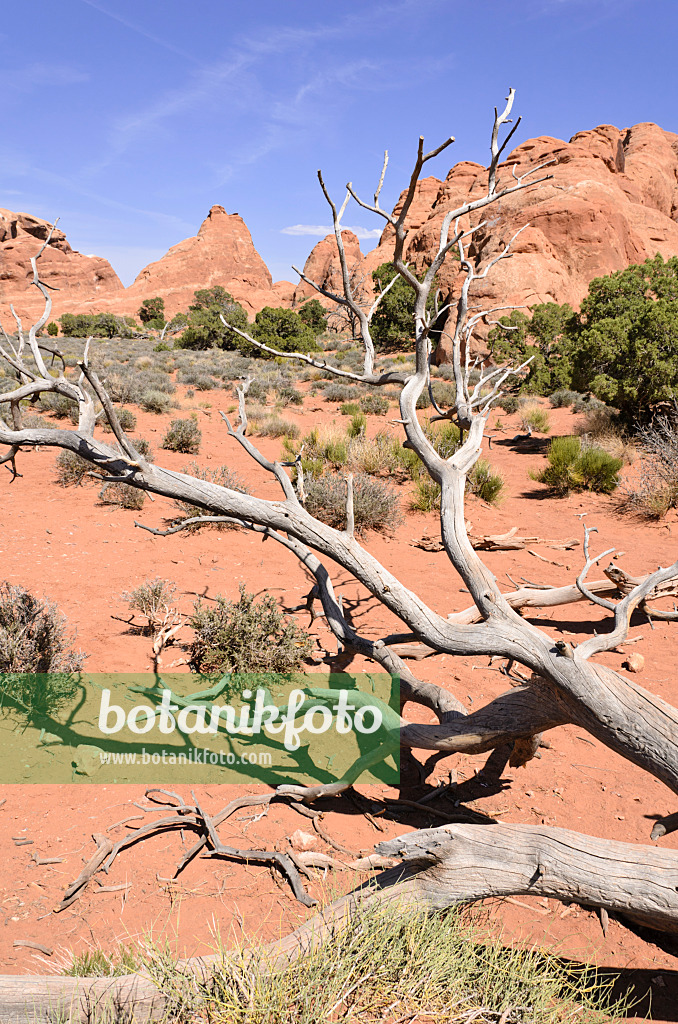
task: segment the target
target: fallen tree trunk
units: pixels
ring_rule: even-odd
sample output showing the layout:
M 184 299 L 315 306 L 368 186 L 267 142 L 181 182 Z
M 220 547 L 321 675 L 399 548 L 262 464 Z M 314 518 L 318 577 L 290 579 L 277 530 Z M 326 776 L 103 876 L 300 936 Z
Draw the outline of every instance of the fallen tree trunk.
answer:
M 402 858 L 402 864 L 379 874 L 371 881 L 333 903 L 289 935 L 267 946 L 265 962 L 270 970 L 280 968 L 309 952 L 350 919 L 357 906 L 389 902 L 437 911 L 487 898 L 533 895 L 604 909 L 659 932 L 678 934 L 678 852 L 595 838 L 564 829 L 516 824 L 469 825 L 453 824 L 419 831 L 380 843 L 376 848 L 379 855 Z M 0 976 L 0 1019 L 8 1024 L 58 1021 L 73 1024 L 131 1021 L 142 1022 L 160 1019 L 168 1008 L 166 997 L 151 979 L 143 974 L 112 978 Z M 207 980 L 222 957 L 212 956 L 179 961 L 176 973 L 186 975 L 188 983 Z

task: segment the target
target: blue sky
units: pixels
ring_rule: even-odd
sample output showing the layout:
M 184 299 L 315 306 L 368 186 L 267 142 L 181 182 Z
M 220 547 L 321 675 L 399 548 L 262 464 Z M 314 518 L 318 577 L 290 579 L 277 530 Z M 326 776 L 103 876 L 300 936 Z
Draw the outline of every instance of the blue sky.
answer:
M 275 279 L 295 279 L 289 264 L 301 264 L 329 220 L 315 175 L 320 166 L 339 201 L 347 179 L 369 197 L 375 188 L 384 148 L 392 155 L 382 201 L 391 205 L 407 180 L 419 133 L 432 147 L 451 133 L 458 140 L 428 171 L 442 177 L 457 159 L 486 160 L 492 111 L 512 86 L 518 91 L 515 110 L 524 116 L 515 141 L 542 134 L 564 137 L 605 122 L 624 127 L 646 120 L 678 132 L 675 67 L 678 8 L 676 0 L 381 0 L 334 3 L 300 0 L 192 0 L 37 0 L 2 5 L 0 82 L 3 146 L 0 155 L 0 205 L 51 219 L 57 216 L 74 249 L 107 257 L 127 285 L 145 264 L 197 230 L 212 204 L 219 203 L 244 218 Z M 379 224 L 353 205 L 344 223 L 364 231 L 363 249 L 373 246 Z

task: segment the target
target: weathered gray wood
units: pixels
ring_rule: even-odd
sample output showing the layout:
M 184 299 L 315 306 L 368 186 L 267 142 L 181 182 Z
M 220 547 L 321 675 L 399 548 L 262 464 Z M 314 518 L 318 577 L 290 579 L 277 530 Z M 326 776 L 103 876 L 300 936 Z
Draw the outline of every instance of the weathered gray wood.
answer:
M 402 856 L 404 860 L 424 863 L 428 856 L 434 862 L 407 883 L 432 910 L 491 896 L 535 895 L 604 908 L 609 912 L 619 913 L 655 930 L 678 934 L 678 852 L 602 839 L 562 829 L 518 824 L 467 825 L 452 824 L 421 831 L 379 844 L 376 850 L 386 856 Z

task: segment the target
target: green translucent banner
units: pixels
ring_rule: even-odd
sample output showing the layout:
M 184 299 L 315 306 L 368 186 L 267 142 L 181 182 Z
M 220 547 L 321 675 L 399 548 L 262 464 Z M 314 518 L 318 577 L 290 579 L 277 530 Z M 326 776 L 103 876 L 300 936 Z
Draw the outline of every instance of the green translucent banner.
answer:
M 186 673 L 146 674 L 81 674 L 75 675 L 0 675 L 0 783 L 139 783 L 156 785 L 215 783 L 315 784 L 341 780 L 393 784 L 399 782 L 399 680 L 385 674 L 330 675 L 324 674 L 199 676 Z

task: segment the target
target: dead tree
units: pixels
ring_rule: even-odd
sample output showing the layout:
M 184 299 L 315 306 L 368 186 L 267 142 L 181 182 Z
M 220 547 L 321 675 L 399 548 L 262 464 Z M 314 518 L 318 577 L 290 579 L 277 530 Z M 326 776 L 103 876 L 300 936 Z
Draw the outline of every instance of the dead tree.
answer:
M 110 482 L 117 481 L 205 509 L 209 516 L 190 524 L 223 521 L 263 534 L 284 546 L 313 576 L 327 622 L 341 645 L 371 659 L 401 679 L 403 710 L 419 705 L 433 711 L 439 721 L 433 725 L 400 718 L 401 745 L 444 753 L 477 753 L 509 745 L 512 765 L 523 764 L 536 754 L 542 732 L 572 722 L 678 793 L 678 711 L 663 701 L 594 660 L 626 639 L 632 613 L 665 584 L 678 578 L 678 562 L 629 583 L 614 601 L 614 586 L 587 585 L 588 574 L 604 555 L 592 556 L 586 531 L 583 566 L 570 592 L 608 610 L 613 629 L 576 645 L 556 642 L 521 616 L 469 540 L 464 513 L 465 479 L 479 456 L 488 415 L 505 382 L 527 365 L 488 368 L 470 361 L 474 327 L 497 310 L 477 311 L 470 303 L 471 286 L 510 254 L 510 243 L 483 267 L 468 257 L 468 243 L 483 222 L 479 214 L 505 196 L 539 184 L 542 164 L 518 176 L 499 164 L 517 123 L 500 142 L 499 131 L 510 120 L 513 90 L 502 113 L 495 112 L 486 194 L 444 215 L 437 252 L 421 282 L 406 262 L 407 219 L 422 168 L 454 141 L 451 137 L 427 154 L 421 138 L 408 189 L 397 217 L 379 205 L 387 157 L 372 202 L 361 199 L 349 184 L 339 210 L 318 175 L 333 216 L 344 287 L 342 296 L 316 289 L 351 312 L 359 324 L 364 353 L 363 373 L 344 371 L 313 355 L 281 353 L 232 327 L 251 346 L 372 386 L 397 385 L 400 389 L 400 419 L 406 446 L 415 451 L 429 474 L 441 487 L 440 537 L 451 566 L 472 597 L 473 611 L 440 616 L 378 561 L 353 535 L 351 482 L 347 487 L 347 529 L 334 529 L 312 517 L 283 464 L 268 460 L 248 438 L 245 393 L 240 394 L 240 422 L 235 428 L 222 413 L 228 433 L 280 487 L 280 500 L 265 500 L 147 462 L 123 431 L 110 398 L 84 353 L 78 379 L 49 375 L 37 332 L 49 318 L 51 300 L 33 258 L 34 282 L 45 297 L 45 312 L 25 337 L 18 320 L 18 343 L 5 336 L 0 352 L 18 380 L 15 388 L 0 397 L 0 443 L 8 447 L 1 459 L 17 478 L 17 459 L 24 447 L 56 447 L 78 453 Z M 555 828 L 494 825 L 453 825 L 417 832 L 384 845 L 383 852 L 404 861 L 363 890 L 349 896 L 286 940 L 285 955 L 295 955 L 359 899 L 390 899 L 409 894 L 436 907 L 492 895 L 537 893 L 567 900 L 577 898 L 664 931 L 678 933 L 678 854 L 609 841 Z M 385 639 L 374 641 L 361 636 L 344 617 L 323 557 L 349 573 L 402 622 L 409 638 L 442 655 L 490 655 L 527 668 L 530 679 L 469 715 L 447 686 L 421 682 Z M 341 235 L 341 218 L 351 198 L 389 224 L 395 235 L 393 265 L 415 293 L 413 334 L 416 348 L 415 369 L 378 371 L 370 331 L 370 313 L 354 297 Z M 465 276 L 461 294 L 447 321 L 456 389 L 455 404 L 435 412 L 458 423 L 465 440 L 451 457 L 442 458 L 428 439 L 416 412 L 417 399 L 430 384 L 432 317 L 425 307 L 436 273 L 454 248 Z M 20 402 L 51 390 L 78 402 L 79 422 L 75 430 L 22 428 Z M 364 756 L 339 784 L 279 788 L 307 803 L 347 788 L 380 752 Z M 99 404 L 112 429 L 118 448 L 93 435 Z M 678 827 L 678 815 L 672 815 L 654 828 L 656 838 Z M 1 999 L 12 985 L 4 979 Z

